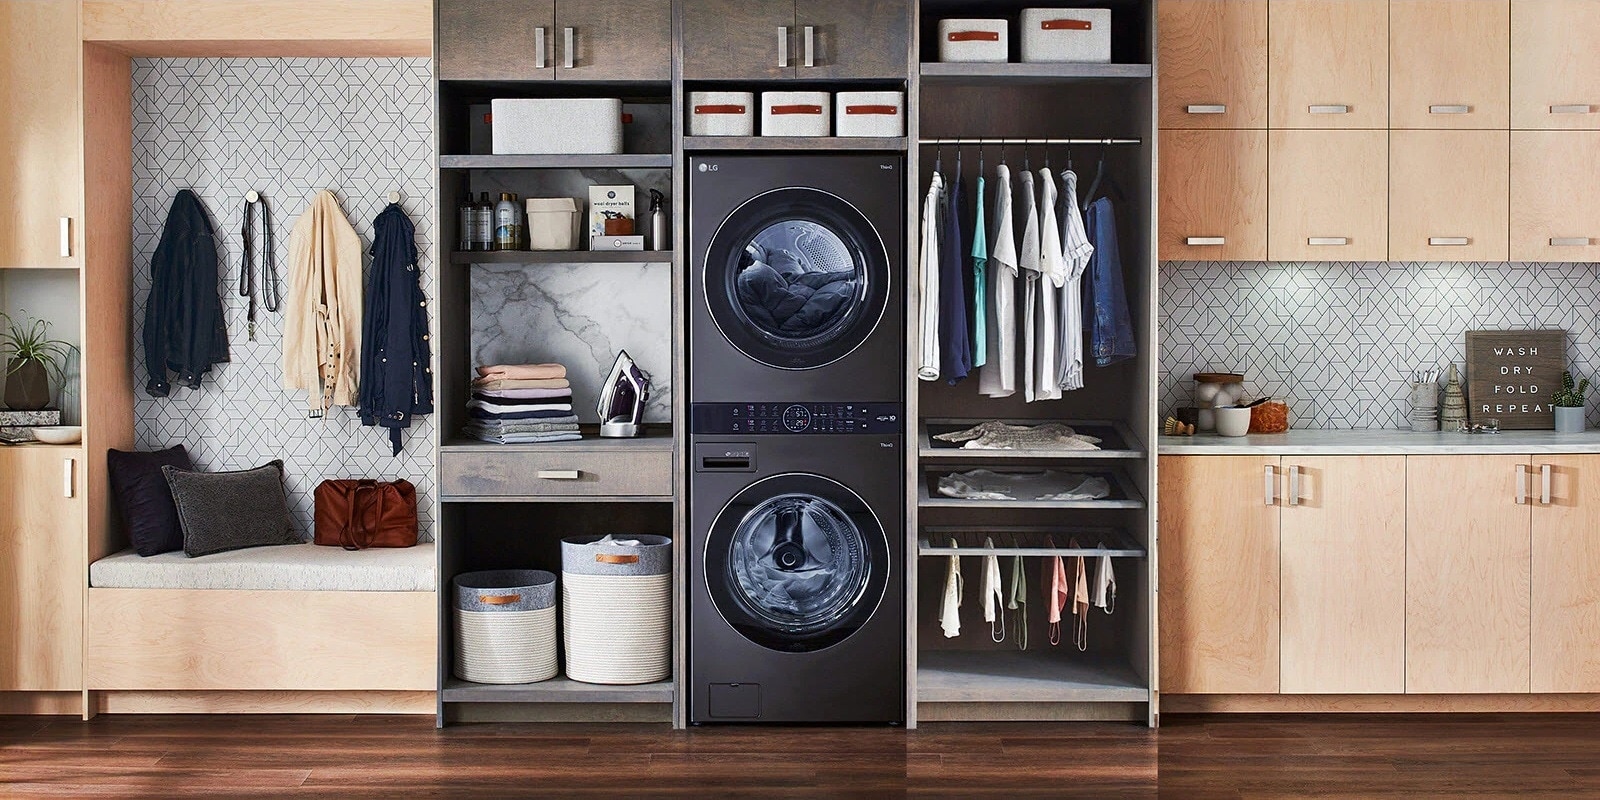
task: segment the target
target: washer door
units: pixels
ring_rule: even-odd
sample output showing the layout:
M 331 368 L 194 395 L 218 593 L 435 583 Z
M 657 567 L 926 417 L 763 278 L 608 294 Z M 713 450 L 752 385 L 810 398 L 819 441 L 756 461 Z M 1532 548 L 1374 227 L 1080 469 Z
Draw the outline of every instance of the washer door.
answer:
M 890 270 L 883 240 L 860 211 L 836 195 L 808 188 L 785 188 L 768 192 L 746 201 L 724 220 L 710 242 L 704 267 L 705 294 L 711 317 L 724 337 L 744 355 L 769 367 L 794 370 L 818 368 L 839 360 L 860 346 L 880 323 L 887 308 Z
M 719 512 L 708 535 L 705 554 L 706 586 L 721 616 L 746 639 L 770 649 L 788 652 L 808 652 L 824 649 L 845 640 L 869 620 L 882 601 L 890 567 L 887 537 L 880 522 L 857 494 L 838 482 L 811 474 L 793 473 L 768 477 L 743 489 Z

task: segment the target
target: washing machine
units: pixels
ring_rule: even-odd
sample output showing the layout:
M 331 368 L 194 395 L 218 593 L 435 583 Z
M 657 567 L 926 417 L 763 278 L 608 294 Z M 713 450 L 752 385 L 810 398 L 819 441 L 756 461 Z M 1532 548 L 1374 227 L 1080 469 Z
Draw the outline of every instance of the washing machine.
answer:
M 687 680 L 691 723 L 903 723 L 905 714 L 904 463 L 903 405 L 892 403 L 695 403 L 691 408 L 690 526 L 687 559 L 689 594 Z
M 690 158 L 688 190 L 690 259 L 688 364 L 691 402 L 901 401 L 904 395 L 905 309 L 905 181 L 903 156 L 893 155 L 830 154 L 826 155 L 703 155 Z

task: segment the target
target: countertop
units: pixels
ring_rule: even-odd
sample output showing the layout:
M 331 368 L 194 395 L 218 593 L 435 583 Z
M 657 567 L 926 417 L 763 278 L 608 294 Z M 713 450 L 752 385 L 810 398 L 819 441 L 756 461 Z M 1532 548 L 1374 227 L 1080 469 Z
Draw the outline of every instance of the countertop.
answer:
M 1497 434 L 1421 433 L 1395 429 L 1371 429 L 1367 430 L 1292 430 L 1283 434 L 1261 434 L 1229 439 L 1211 433 L 1192 436 L 1162 436 L 1158 438 L 1158 452 L 1162 455 L 1399 455 L 1504 454 L 1600 454 L 1600 430 L 1591 430 L 1581 434 L 1558 434 L 1552 431 L 1508 431 Z

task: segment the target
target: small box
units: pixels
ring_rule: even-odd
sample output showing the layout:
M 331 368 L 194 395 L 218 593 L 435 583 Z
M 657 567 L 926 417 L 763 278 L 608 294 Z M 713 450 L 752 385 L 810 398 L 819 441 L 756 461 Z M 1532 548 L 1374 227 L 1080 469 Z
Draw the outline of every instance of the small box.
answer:
M 644 235 L 630 235 L 622 236 L 604 235 L 591 238 L 590 251 L 644 251 Z
M 622 100 L 613 98 L 562 98 L 558 99 L 495 99 L 491 101 L 493 153 L 497 155 L 618 154 L 623 152 Z
M 939 49 L 939 61 L 950 63 L 1006 63 L 1009 59 L 1009 22 L 1004 19 L 944 19 L 938 23 Z
M 1021 12 L 1021 60 L 1026 63 L 1053 62 L 1096 63 L 1111 63 L 1111 10 L 1102 8 L 1030 8 Z
M 579 201 L 573 198 L 528 198 L 525 202 L 529 249 L 535 251 L 565 251 L 576 250 L 578 246 L 580 225 L 579 218 Z
M 763 110 L 761 135 L 765 137 L 825 137 L 830 135 L 831 125 L 831 95 L 827 92 L 763 92 L 761 97 Z
M 633 220 L 635 216 L 635 187 L 631 185 L 621 185 L 609 186 L 595 185 L 589 187 L 589 235 L 591 240 L 608 235 L 607 220 Z
M 896 91 L 863 91 L 859 92 L 839 92 L 835 98 L 836 106 L 835 135 L 842 137 L 899 137 L 905 135 L 904 109 L 904 93 Z
M 690 92 L 690 136 L 753 136 L 755 123 L 754 94 L 749 92 Z

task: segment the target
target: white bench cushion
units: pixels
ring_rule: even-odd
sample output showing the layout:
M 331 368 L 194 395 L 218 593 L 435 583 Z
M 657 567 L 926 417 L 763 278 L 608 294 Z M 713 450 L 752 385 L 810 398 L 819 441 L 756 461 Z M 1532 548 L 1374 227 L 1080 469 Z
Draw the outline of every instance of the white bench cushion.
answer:
M 426 542 L 410 548 L 375 548 L 356 552 L 307 543 L 253 548 L 191 558 L 178 551 L 144 558 L 129 549 L 93 563 L 90 568 L 91 587 L 113 588 L 324 591 L 435 591 L 435 544 Z

